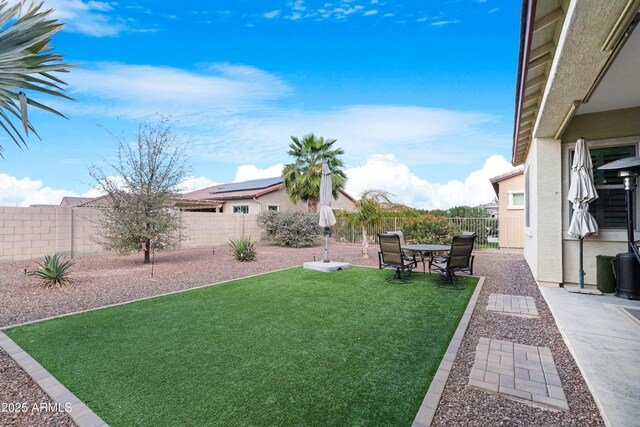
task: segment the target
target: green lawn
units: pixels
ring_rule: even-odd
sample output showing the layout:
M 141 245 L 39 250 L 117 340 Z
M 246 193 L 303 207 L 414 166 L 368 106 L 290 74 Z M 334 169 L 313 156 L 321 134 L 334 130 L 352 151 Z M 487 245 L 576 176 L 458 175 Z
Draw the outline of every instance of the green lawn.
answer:
M 382 280 L 393 272 L 359 268 L 328 274 L 296 268 L 210 287 L 7 330 L 7 334 L 112 426 L 150 425 L 410 425 L 474 289 L 476 278 L 465 278 L 469 286 L 463 291 L 436 288 L 418 276 L 409 284 L 388 284 Z

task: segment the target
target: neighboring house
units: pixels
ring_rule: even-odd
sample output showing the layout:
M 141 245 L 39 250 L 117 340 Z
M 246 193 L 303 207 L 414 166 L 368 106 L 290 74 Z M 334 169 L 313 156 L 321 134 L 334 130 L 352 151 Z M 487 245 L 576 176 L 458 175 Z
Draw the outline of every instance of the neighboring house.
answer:
M 498 198 L 498 202 L 499 236 L 499 244 L 501 248 L 523 248 L 524 241 L 524 172 L 522 166 L 514 170 L 504 174 L 491 178 L 490 181 Z
M 183 194 L 184 198 L 192 200 L 207 200 L 219 202 L 222 206 L 211 210 L 216 213 L 233 214 L 237 213 L 248 214 L 256 214 L 264 211 L 307 210 L 307 203 L 301 201 L 294 205 L 289 198 L 284 188 L 282 178 L 276 177 L 219 185 Z M 355 199 L 340 189 L 338 198 L 332 201 L 332 209 L 350 209 L 354 207 Z
M 578 279 L 579 259 L 579 242 L 567 234 L 572 208 L 567 198 L 570 176 L 570 165 L 576 140 L 582 136 L 588 142 L 595 168 L 620 158 L 639 155 L 640 147 L 640 30 L 634 29 L 639 20 L 637 0 L 524 0 L 517 82 L 512 160 L 514 165 L 524 165 L 525 211 L 524 255 L 537 282 L 541 285 L 556 286 L 563 283 L 576 283 Z M 596 256 L 626 252 L 626 211 L 621 179 L 615 174 L 595 170 L 595 181 L 600 197 L 590 208 L 600 227 L 600 235 L 587 237 L 584 242 L 585 283 L 593 285 L 596 280 Z M 638 231 L 639 198 L 637 189 L 634 194 L 636 239 L 640 238 Z
M 84 197 L 79 197 L 67 196 L 62 198 L 61 203 L 58 205 L 61 207 L 75 207 L 86 203 L 94 200 L 96 198 Z
M 490 218 L 498 218 L 499 212 L 499 207 L 498 203 L 494 202 L 489 202 L 491 203 L 487 203 L 479 205 L 478 208 L 484 209 L 488 214 L 489 214 Z

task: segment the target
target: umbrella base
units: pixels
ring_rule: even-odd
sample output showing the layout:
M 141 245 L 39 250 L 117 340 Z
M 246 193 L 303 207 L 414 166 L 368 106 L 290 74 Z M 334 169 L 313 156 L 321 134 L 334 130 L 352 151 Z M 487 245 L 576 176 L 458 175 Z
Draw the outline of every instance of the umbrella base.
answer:
M 322 272 L 334 272 L 342 270 L 346 270 L 349 269 L 350 265 L 349 263 L 341 262 L 330 261 L 330 262 L 317 261 L 315 262 L 306 262 L 303 264 L 303 268 L 309 270 L 314 270 Z

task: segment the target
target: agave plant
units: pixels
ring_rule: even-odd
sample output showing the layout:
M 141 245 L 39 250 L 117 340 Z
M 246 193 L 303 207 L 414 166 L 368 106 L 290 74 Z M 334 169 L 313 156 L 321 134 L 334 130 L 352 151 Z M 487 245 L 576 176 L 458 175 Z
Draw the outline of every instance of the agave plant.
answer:
M 61 63 L 63 56 L 59 54 L 47 53 L 54 49 L 49 43 L 53 34 L 61 30 L 62 24 L 54 19 L 48 19 L 53 9 L 43 9 L 43 2 L 34 2 L 27 6 L 21 0 L 10 6 L 8 2 L 0 1 L 0 126 L 20 148 L 27 146 L 21 133 L 10 119 L 14 117 L 20 121 L 26 136 L 31 131 L 38 136 L 28 118 L 28 105 L 44 110 L 63 117 L 64 115 L 52 108 L 35 101 L 25 92 L 41 93 L 69 99 L 71 98 L 62 92 L 65 82 L 50 73 L 57 72 L 67 72 L 72 65 Z M 4 149 L 0 144 L 0 158 Z
M 38 268 L 34 270 L 27 272 L 28 275 L 37 277 L 41 279 L 41 286 L 45 288 L 58 287 L 69 285 L 72 281 L 69 277 L 69 269 L 75 263 L 71 260 L 65 261 L 63 257 L 59 254 L 45 256 L 42 261 L 38 263 Z
M 250 238 L 242 237 L 236 240 L 232 239 L 228 243 L 232 250 L 233 255 L 237 261 L 252 261 L 255 259 L 257 252 L 255 246 L 255 242 L 251 242 Z

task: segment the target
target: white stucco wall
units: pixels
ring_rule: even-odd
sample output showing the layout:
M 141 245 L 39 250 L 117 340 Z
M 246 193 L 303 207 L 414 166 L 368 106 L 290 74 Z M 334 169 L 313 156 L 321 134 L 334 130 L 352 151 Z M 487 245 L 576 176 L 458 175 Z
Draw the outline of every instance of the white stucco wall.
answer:
M 530 188 L 531 226 L 525 235 L 525 256 L 532 270 L 533 276 L 540 285 L 551 286 L 557 286 L 563 281 L 562 210 L 562 183 L 561 146 L 560 141 L 549 138 L 534 138 L 526 163 L 530 174 Z

